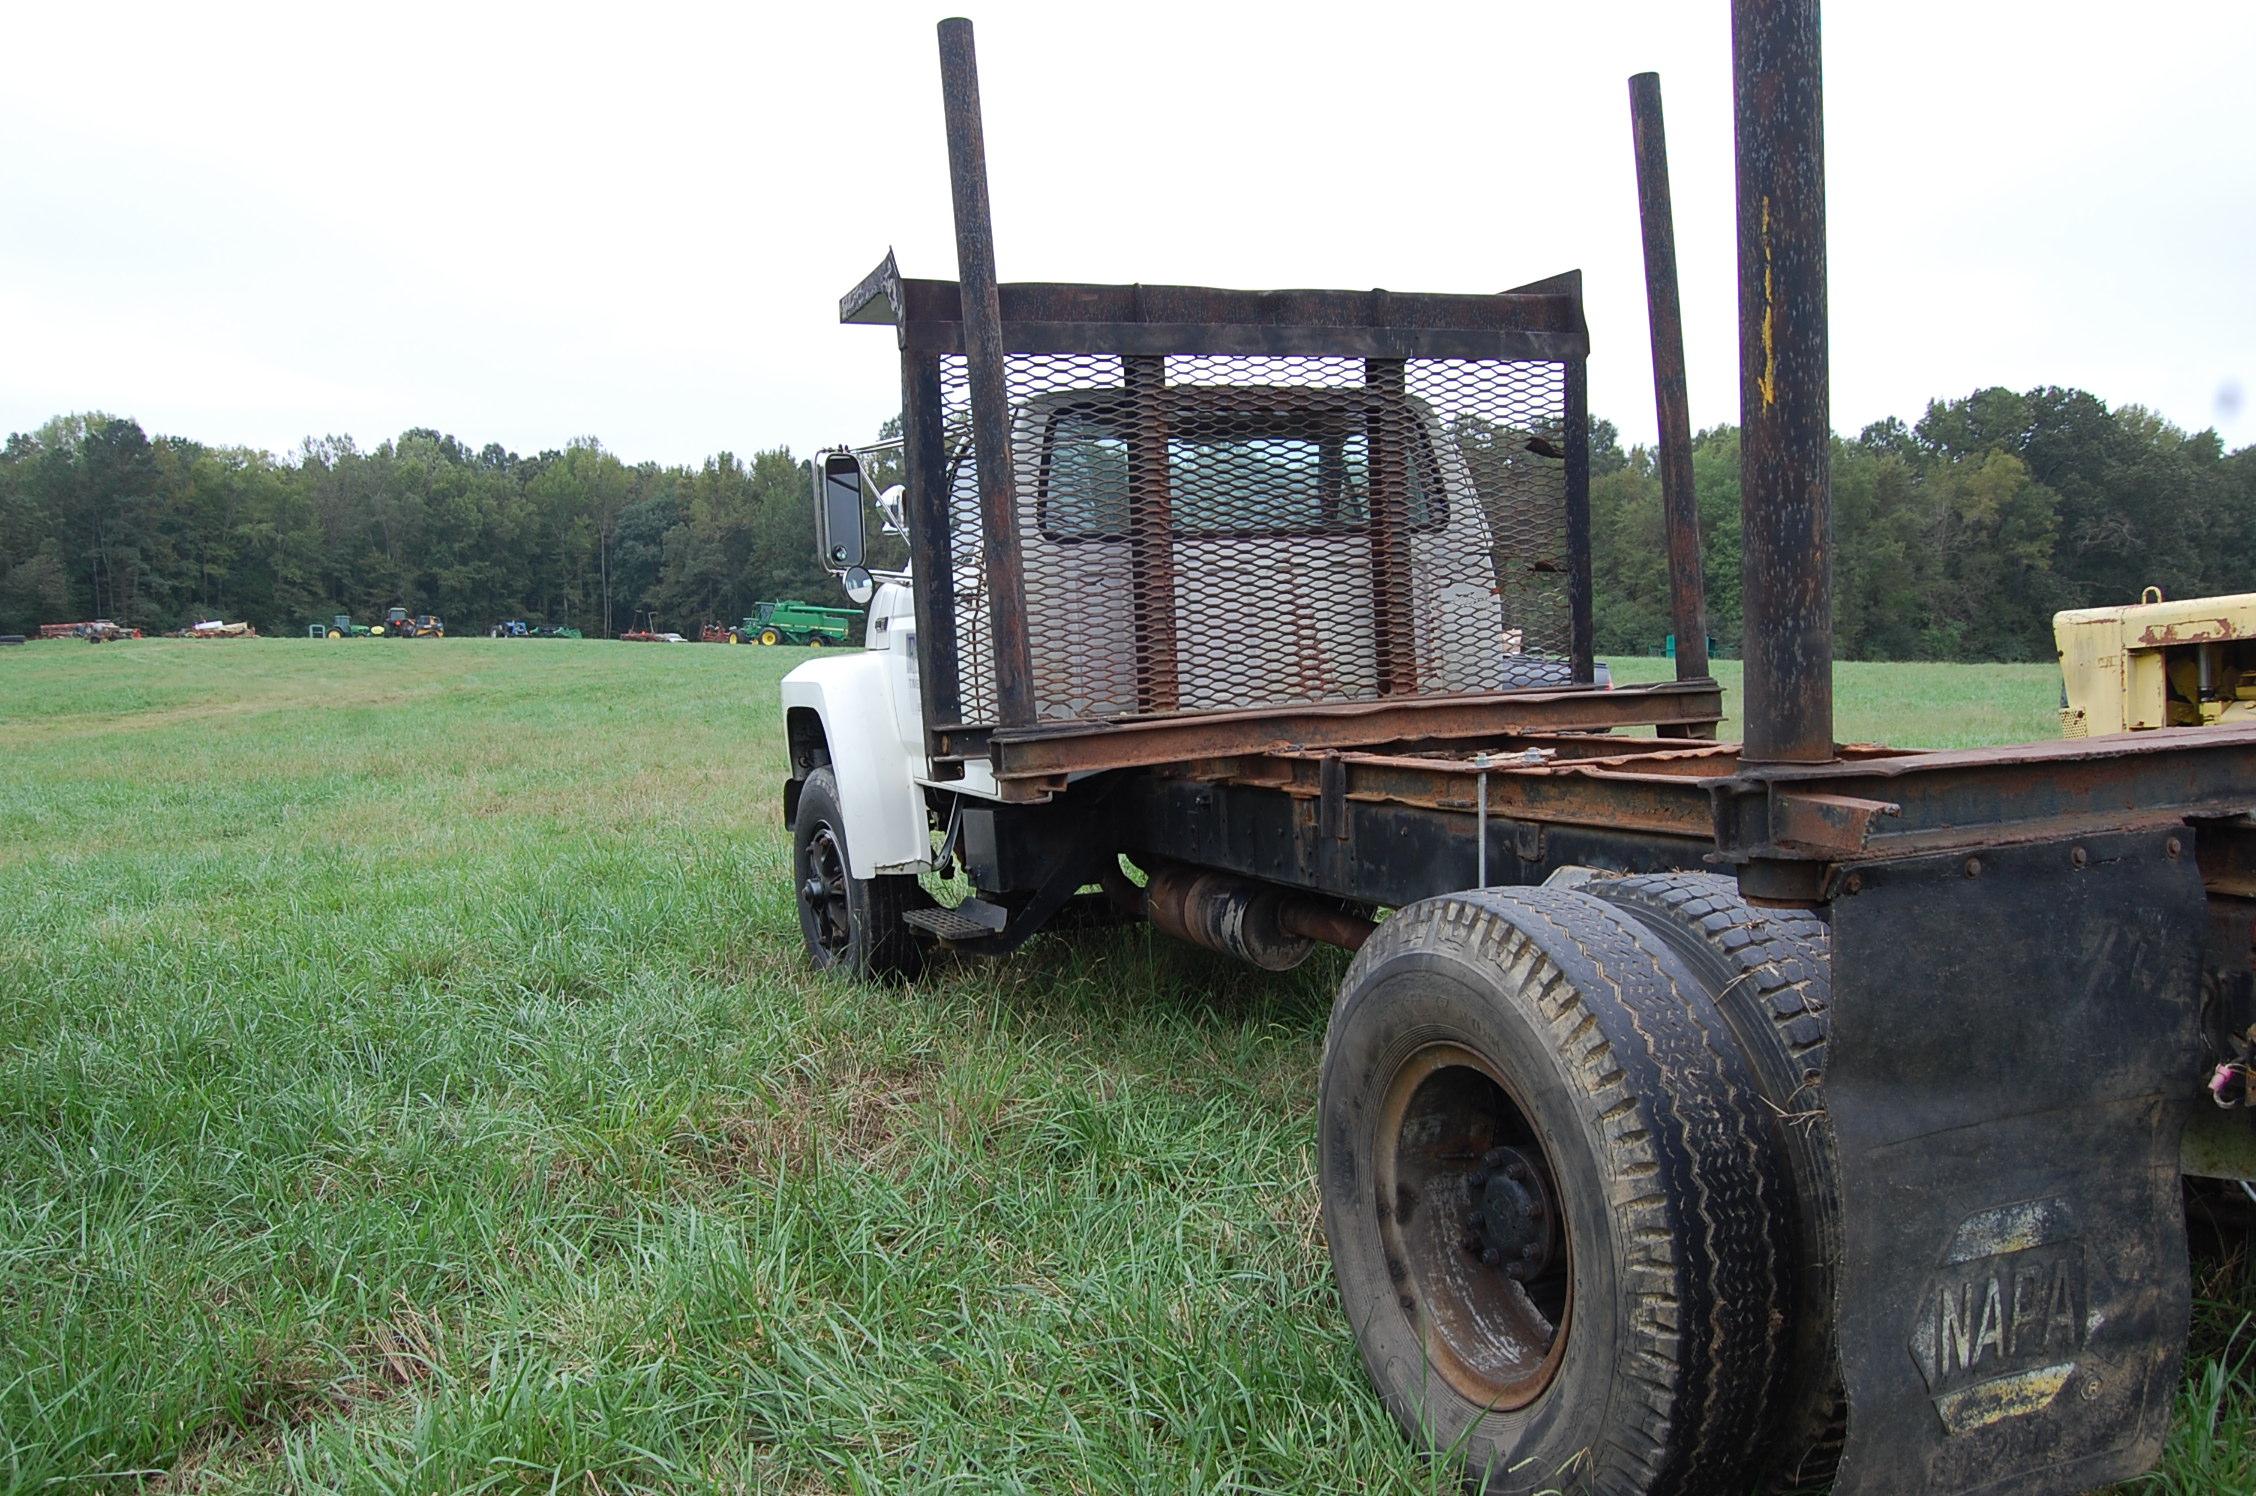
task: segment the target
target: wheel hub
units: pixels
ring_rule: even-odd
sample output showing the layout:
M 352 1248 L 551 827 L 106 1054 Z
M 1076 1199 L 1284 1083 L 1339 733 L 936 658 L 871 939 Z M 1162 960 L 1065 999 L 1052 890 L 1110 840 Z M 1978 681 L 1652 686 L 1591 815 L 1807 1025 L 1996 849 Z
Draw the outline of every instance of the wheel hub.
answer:
M 1522 1149 L 1506 1146 L 1489 1150 L 1467 1177 L 1470 1209 L 1465 1247 L 1483 1263 L 1522 1281 L 1544 1273 L 1553 1258 L 1558 1213 L 1549 1183 L 1537 1161 Z
M 1380 1230 L 1391 1282 L 1434 1371 L 1461 1396 L 1484 1408 L 1527 1407 L 1551 1385 L 1563 1361 L 1573 1297 L 1573 1245 L 1560 1189 L 1538 1130 L 1490 1061 L 1461 1045 L 1445 1041 L 1426 1045 L 1404 1058 L 1389 1079 L 1379 1110 L 1375 1151 L 1378 1196 L 1393 1207 L 1382 1212 Z
M 829 825 L 818 826 L 806 845 L 803 875 L 798 891 L 815 942 L 822 950 L 834 957 L 844 951 L 850 938 L 847 880 L 843 853 Z

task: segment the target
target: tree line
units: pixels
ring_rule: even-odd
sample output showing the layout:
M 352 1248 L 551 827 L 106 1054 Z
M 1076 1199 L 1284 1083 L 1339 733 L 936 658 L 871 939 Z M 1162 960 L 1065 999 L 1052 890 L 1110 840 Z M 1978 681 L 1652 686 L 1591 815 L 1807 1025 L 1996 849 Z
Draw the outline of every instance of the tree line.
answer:
M 2228 453 L 2214 429 L 2189 434 L 2141 406 L 2109 407 L 2083 390 L 2046 387 L 2022 393 L 1991 387 L 1958 400 L 1931 402 L 1915 425 L 1892 418 L 1866 427 L 1853 441 L 1836 437 L 1832 449 L 1833 597 L 1837 657 L 1858 659 L 2051 660 L 2051 615 L 2064 608 L 2134 603 L 2149 584 L 2176 598 L 2256 590 L 2256 446 Z M 1623 450 L 1606 423 L 1596 421 L 1591 442 L 1594 628 L 1600 653 L 1654 653 L 1670 631 L 1659 483 L 1651 450 Z M 1693 463 L 1704 554 L 1710 627 L 1725 654 L 1738 654 L 1741 586 L 1739 432 L 1725 425 L 1696 436 Z
M 310 440 L 285 456 L 148 434 L 132 419 L 74 414 L 10 438 L 0 456 L 0 633 L 97 615 L 156 630 L 217 616 L 288 634 L 342 611 L 367 620 L 396 605 L 441 615 L 459 633 L 510 618 L 616 634 L 649 612 L 662 629 L 740 618 L 764 598 L 829 599 L 834 589 L 814 556 L 808 483 L 789 449 L 712 456 L 699 467 L 627 464 L 591 438 L 531 458 L 419 428 L 365 451 L 345 436 Z M 2058 608 L 2134 601 L 2150 583 L 2177 597 L 2256 589 L 2256 446 L 2228 454 L 2214 430 L 2189 434 L 2139 406 L 2109 407 L 2087 392 L 2049 387 L 2018 394 L 1998 387 L 1930 406 L 1912 426 L 1891 418 L 1833 446 L 1836 653 L 1848 659 L 2050 659 L 2049 618 Z M 1602 653 L 1654 653 L 1670 631 L 1658 480 L 1651 450 L 1623 447 L 1610 423 L 1593 422 L 1591 499 L 1596 638 Z M 1740 608 L 1738 431 L 1723 425 L 1698 434 L 1693 455 L 1713 633 L 1734 653 Z
M 106 617 L 141 628 L 170 629 L 211 617 L 250 621 L 263 633 L 294 633 L 341 612 L 367 622 L 394 605 L 438 615 L 462 633 L 508 618 L 616 634 L 651 612 L 662 628 L 741 618 L 761 599 L 826 596 L 834 588 L 814 557 L 808 486 L 800 461 L 781 447 L 744 459 L 723 451 L 698 466 L 629 465 L 590 438 L 530 457 L 419 428 L 364 451 L 347 436 L 309 440 L 287 456 L 146 434 L 133 419 L 74 414 L 10 438 L 0 457 L 0 632 L 23 632 L 40 622 Z

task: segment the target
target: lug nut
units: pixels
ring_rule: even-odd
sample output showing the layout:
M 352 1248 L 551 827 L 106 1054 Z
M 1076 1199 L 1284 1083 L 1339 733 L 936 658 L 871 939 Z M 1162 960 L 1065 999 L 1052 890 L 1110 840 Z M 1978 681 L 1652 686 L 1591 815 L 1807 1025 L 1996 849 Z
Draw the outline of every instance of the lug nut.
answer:
M 1493 1267 L 1499 1265 L 1502 1261 L 1502 1254 L 1499 1249 L 1492 1247 L 1482 1250 L 1481 1259 L 1484 1265 Z
M 1480 1230 L 1486 1225 L 1485 1212 L 1476 1210 L 1470 1213 L 1468 1220 L 1471 1227 L 1476 1231 Z
M 1477 1168 L 1468 1175 L 1468 1185 L 1475 1190 L 1482 1188 L 1488 1183 L 1490 1176 L 1489 1171 L 1485 1168 Z

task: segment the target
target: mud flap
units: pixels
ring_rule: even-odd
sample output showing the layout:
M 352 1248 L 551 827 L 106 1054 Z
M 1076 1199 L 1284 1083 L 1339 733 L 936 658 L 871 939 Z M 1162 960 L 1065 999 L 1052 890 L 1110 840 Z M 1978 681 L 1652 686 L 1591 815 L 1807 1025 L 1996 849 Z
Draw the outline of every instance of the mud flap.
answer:
M 2142 1472 L 2161 1454 L 2191 1308 L 2177 1157 L 2187 1098 L 2199 1089 L 2196 1015 L 2204 904 L 2190 829 L 2181 826 L 1864 867 L 1834 900 L 1833 1032 L 1824 1092 L 1838 1146 L 1845 1247 L 1837 1310 L 1850 1424 L 1837 1493 L 2077 1493 Z

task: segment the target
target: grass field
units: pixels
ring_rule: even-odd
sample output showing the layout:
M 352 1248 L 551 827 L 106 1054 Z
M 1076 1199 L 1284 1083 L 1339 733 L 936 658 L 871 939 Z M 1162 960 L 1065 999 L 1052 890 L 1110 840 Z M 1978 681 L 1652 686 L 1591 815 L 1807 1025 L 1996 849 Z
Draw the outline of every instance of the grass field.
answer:
M 1271 978 L 1137 932 L 1037 944 L 1009 963 L 944 968 L 911 990 L 862 991 L 803 971 L 779 818 L 777 680 L 800 651 L 460 641 L 50 644 L 0 651 L 0 1490 L 520 1490 L 1435 1491 L 1451 1482 L 1410 1454 L 1366 1388 L 1329 1280 L 1314 1187 L 1314 1074 L 1337 958 Z M 2058 687 L 2045 667 L 1843 666 L 1841 735 L 1941 746 L 2048 736 Z M 2240 1265 L 2202 1264 L 2203 1318 L 2163 1491 L 2256 1490 Z

